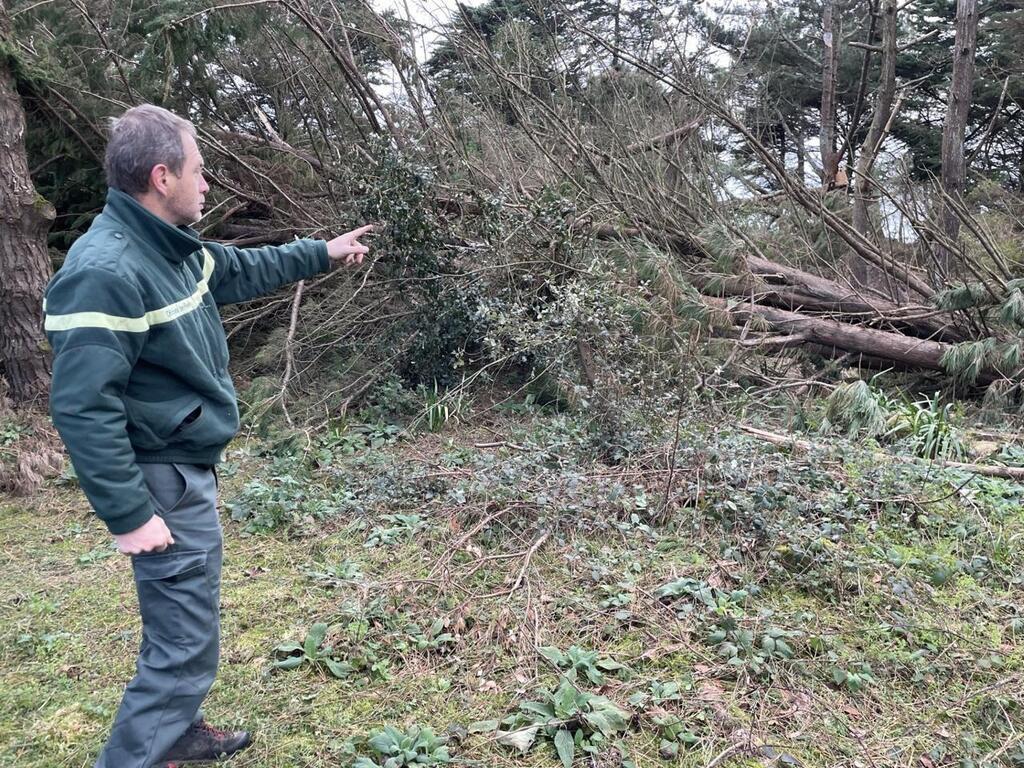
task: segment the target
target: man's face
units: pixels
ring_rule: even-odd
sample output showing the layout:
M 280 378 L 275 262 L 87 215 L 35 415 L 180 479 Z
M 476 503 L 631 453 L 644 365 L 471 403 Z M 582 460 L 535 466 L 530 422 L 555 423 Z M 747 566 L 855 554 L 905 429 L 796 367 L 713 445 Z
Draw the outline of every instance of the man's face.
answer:
M 203 175 L 204 166 L 202 157 L 194 138 L 187 134 L 182 134 L 182 141 L 185 154 L 185 158 L 180 175 L 168 174 L 169 190 L 166 207 L 177 225 L 192 225 L 201 218 L 206 192 L 210 189 Z

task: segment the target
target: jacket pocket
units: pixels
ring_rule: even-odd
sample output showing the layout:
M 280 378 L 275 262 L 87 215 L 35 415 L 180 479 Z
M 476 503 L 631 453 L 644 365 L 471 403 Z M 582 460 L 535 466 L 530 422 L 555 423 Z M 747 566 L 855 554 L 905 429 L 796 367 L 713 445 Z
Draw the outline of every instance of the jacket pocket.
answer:
M 146 450 L 159 450 L 167 446 L 169 440 L 188 415 L 203 405 L 203 399 L 191 393 L 168 401 L 148 401 L 125 397 L 123 399 L 126 411 L 128 432 L 133 446 Z
M 190 644 L 204 641 L 214 620 L 211 589 L 206 570 L 207 554 L 205 550 L 185 550 L 166 553 L 139 555 L 132 559 L 144 632 L 178 643 Z

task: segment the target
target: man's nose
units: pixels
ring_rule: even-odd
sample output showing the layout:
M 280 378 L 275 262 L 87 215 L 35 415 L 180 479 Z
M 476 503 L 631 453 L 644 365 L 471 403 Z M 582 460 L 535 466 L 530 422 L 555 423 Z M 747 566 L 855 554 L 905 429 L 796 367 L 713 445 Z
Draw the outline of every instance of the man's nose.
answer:
M 203 193 L 207 192 L 210 188 L 209 185 L 204 176 L 201 175 L 201 180 L 200 191 Z

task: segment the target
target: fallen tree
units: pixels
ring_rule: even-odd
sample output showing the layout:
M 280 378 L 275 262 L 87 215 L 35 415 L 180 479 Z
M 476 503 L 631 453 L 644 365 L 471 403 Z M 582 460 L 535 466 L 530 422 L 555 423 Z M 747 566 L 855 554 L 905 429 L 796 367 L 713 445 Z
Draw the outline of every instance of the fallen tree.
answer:
M 898 333 L 882 331 L 862 325 L 854 325 L 823 317 L 818 317 L 768 306 L 753 302 L 733 303 L 725 299 L 707 296 L 703 299 L 708 305 L 722 313 L 738 326 L 757 318 L 775 331 L 785 335 L 788 346 L 811 343 L 869 357 L 895 361 L 911 367 L 946 372 L 944 361 L 954 347 L 949 343 L 906 336 Z M 1008 377 L 1003 373 L 987 366 L 978 372 L 977 382 L 986 383 Z M 1012 372 L 1012 377 L 1017 378 L 1020 372 Z

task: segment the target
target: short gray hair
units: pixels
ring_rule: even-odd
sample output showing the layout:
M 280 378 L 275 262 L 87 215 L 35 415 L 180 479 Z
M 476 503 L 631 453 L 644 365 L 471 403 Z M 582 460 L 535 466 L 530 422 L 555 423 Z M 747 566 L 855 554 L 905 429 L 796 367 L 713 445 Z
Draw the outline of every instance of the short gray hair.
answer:
M 176 175 L 181 173 L 185 157 L 182 134 L 186 133 L 194 137 L 197 133 L 192 123 L 160 107 L 150 104 L 144 104 L 129 109 L 120 117 L 111 119 L 111 133 L 105 156 L 105 168 L 108 186 L 132 195 L 144 194 L 148 189 L 150 173 L 155 165 L 164 164 Z

